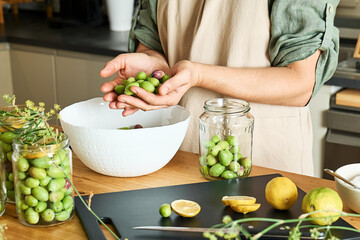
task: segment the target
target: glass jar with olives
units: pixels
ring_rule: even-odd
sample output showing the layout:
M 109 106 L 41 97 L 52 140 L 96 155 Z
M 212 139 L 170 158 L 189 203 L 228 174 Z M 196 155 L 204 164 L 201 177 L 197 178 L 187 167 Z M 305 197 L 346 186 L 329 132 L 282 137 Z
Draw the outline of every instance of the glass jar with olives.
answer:
M 254 119 L 250 112 L 250 106 L 248 102 L 239 99 L 225 98 L 216 98 L 204 102 L 204 111 L 199 118 L 200 134 L 200 150 L 199 165 L 200 171 L 205 178 L 210 180 L 227 179 L 232 179 L 246 177 L 250 174 L 252 166 L 252 147 L 253 135 Z
M 21 132 L 23 131 L 24 126 L 27 126 L 27 122 L 22 118 L 18 115 L 14 108 L 10 106 L 0 109 L 0 143 L 3 149 L 4 155 L 5 180 L 5 184 L 7 191 L 7 202 L 14 203 L 15 199 L 14 186 L 14 181 L 11 158 L 13 152 L 12 143 L 13 139 Z M 19 108 L 21 108 L 24 106 L 20 105 Z
M 69 147 L 68 137 L 64 133 L 59 133 L 60 137 L 56 138 L 55 142 L 50 142 L 55 139 L 48 139 L 50 143 L 39 144 L 35 146 L 21 144 L 16 137 L 13 142 L 13 147 L 14 151 L 12 155 L 15 188 L 16 206 L 18 217 L 21 223 L 27 226 L 36 227 L 44 227 L 57 225 L 68 221 L 74 216 L 74 199 L 73 190 L 70 183 L 72 176 L 72 153 Z
M 0 147 L 0 217 L 5 211 L 6 194 L 5 177 L 4 159 L 4 155 L 3 150 L 1 144 Z

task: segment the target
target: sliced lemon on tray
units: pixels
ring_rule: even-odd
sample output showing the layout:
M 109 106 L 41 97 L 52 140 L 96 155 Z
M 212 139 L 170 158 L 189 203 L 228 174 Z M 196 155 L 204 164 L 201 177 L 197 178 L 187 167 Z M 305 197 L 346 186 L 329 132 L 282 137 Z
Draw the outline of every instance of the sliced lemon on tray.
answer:
M 193 217 L 197 215 L 200 212 L 201 208 L 199 204 L 197 202 L 189 200 L 180 199 L 172 202 L 171 205 L 172 210 L 177 214 L 183 217 Z
M 232 205 L 251 205 L 256 203 L 256 198 L 249 196 L 224 196 L 222 199 L 222 201 L 225 206 Z
M 253 212 L 259 209 L 261 205 L 260 203 L 254 203 L 256 204 L 246 205 L 230 205 L 231 209 L 232 209 L 237 212 L 245 214 L 251 212 Z

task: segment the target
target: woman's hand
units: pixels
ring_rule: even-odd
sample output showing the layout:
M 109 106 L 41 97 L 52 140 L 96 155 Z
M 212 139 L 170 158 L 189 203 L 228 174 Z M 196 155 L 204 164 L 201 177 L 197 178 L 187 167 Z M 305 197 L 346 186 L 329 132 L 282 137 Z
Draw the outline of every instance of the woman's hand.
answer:
M 120 95 L 116 104 L 116 108 L 124 108 L 123 116 L 126 116 L 134 113 L 137 109 L 141 109 L 145 111 L 153 110 L 161 108 L 165 108 L 171 106 L 176 105 L 189 88 L 195 86 L 197 82 L 197 77 L 195 69 L 194 64 L 188 61 L 184 60 L 174 65 L 171 69 L 171 78 L 167 80 L 163 83 L 159 89 L 159 94 L 156 95 L 145 90 L 139 87 L 131 87 L 131 91 L 132 91 L 140 98 L 135 98 L 131 96 L 124 95 Z

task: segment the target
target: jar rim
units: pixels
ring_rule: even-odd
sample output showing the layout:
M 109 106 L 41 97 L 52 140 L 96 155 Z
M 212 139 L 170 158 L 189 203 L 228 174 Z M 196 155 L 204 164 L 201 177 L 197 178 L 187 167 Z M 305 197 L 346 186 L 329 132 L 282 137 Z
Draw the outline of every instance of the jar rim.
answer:
M 59 132 L 59 136 L 60 134 L 62 136 L 62 140 L 57 143 L 51 144 L 47 144 L 31 145 L 20 143 L 18 137 L 15 137 L 12 144 L 14 150 L 17 149 L 21 151 L 35 151 L 41 149 L 47 150 L 54 149 L 61 149 L 66 147 L 69 146 L 69 140 L 68 136 L 64 133 L 63 132 Z
M 245 114 L 250 111 L 251 108 L 249 102 L 245 101 L 246 100 L 231 98 L 216 98 L 205 101 L 204 106 L 205 111 L 217 113 L 221 113 L 230 114 L 240 113 Z

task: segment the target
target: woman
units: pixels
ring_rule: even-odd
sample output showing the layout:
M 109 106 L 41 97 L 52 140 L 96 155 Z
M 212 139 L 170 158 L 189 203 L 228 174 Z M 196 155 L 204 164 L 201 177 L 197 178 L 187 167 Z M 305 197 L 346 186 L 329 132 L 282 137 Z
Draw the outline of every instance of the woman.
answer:
M 124 109 L 123 115 L 127 116 L 141 109 L 146 111 L 179 104 L 189 109 L 192 115 L 189 128 L 181 149 L 187 151 L 198 153 L 198 118 L 201 113 L 204 101 L 216 97 L 229 97 L 243 99 L 250 102 L 251 112 L 255 119 L 253 149 L 253 164 L 262 166 L 309 175 L 313 175 L 311 118 L 307 105 L 311 98 L 332 75 L 336 68 L 339 43 L 338 31 L 333 24 L 338 0 L 293 0 L 289 1 L 273 0 L 229 0 L 225 1 L 213 0 L 141 0 L 130 35 L 129 50 L 134 53 L 122 54 L 106 64 L 100 75 L 105 78 L 118 71 L 117 77 L 113 81 L 102 84 L 101 89 L 105 93 L 104 100 L 110 102 L 110 108 Z M 139 98 L 123 95 L 117 96 L 112 89 L 124 79 L 143 71 L 150 73 L 156 69 L 160 69 L 173 76 L 159 88 L 159 95 L 151 94 L 138 87 L 130 88 Z

